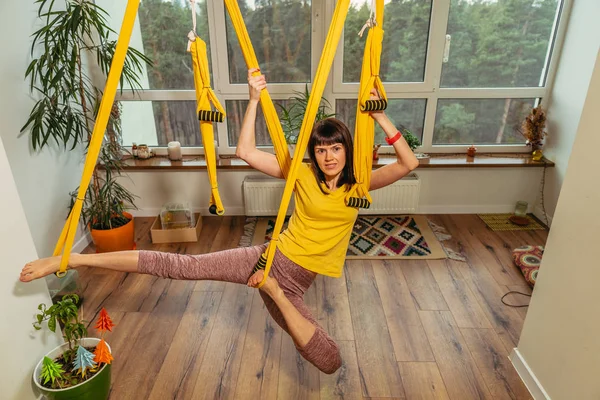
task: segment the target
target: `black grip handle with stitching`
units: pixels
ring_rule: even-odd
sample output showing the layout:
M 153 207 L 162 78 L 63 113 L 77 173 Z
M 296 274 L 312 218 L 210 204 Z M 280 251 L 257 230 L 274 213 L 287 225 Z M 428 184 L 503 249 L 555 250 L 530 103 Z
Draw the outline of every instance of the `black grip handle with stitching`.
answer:
M 388 104 L 387 100 L 381 99 L 377 100 L 369 100 L 365 101 L 365 104 L 361 106 L 361 110 L 364 111 L 370 112 L 371 111 L 382 111 L 386 109 Z
M 217 122 L 223 122 L 224 118 L 224 114 L 218 111 L 204 110 L 200 110 L 198 114 L 198 118 L 200 121 Z
M 348 201 L 348 207 L 355 207 L 367 209 L 369 208 L 371 204 L 368 200 L 364 198 L 350 197 Z

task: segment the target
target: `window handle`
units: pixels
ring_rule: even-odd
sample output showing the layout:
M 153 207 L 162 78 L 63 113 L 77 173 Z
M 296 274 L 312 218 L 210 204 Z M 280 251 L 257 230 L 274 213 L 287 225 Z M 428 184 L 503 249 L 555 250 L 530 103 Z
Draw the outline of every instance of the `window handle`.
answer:
M 449 60 L 449 55 L 451 40 L 451 35 L 447 34 L 446 33 L 445 40 L 444 50 L 443 57 L 443 63 L 447 63 Z

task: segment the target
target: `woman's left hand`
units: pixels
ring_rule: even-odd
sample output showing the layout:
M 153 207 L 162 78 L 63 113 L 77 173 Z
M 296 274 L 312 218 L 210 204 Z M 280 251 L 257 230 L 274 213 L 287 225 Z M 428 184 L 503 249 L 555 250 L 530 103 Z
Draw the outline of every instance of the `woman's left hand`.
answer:
M 264 275 L 264 270 L 260 269 L 252 275 L 249 279 L 247 285 L 247 286 L 251 287 L 256 288 L 259 283 L 263 281 Z

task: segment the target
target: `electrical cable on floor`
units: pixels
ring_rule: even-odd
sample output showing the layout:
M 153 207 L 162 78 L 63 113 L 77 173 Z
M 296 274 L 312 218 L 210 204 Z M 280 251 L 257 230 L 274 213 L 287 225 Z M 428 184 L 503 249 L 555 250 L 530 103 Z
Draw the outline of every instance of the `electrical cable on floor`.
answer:
M 546 172 L 548 164 L 544 159 L 544 167 L 541 182 L 541 194 L 540 199 L 542 211 L 544 215 L 545 220 L 545 224 L 548 229 L 549 226 L 549 222 L 545 207 L 544 195 L 545 189 Z M 508 306 L 513 307 L 528 307 L 528 305 L 514 305 L 506 303 L 504 300 L 505 297 L 510 294 L 518 294 L 530 297 L 532 295 L 516 291 L 509 291 L 503 295 L 501 299 L 502 303 Z
M 544 160 L 544 166 L 541 183 L 541 204 L 542 210 L 544 214 L 546 227 L 549 227 L 549 222 L 545 207 L 544 194 L 545 188 L 546 172 L 548 163 Z
M 508 292 L 502 296 L 501 300 L 503 304 L 504 304 L 511 307 L 528 307 L 529 305 L 530 304 L 516 305 L 510 304 L 505 302 L 504 299 L 507 295 L 512 294 L 519 294 L 524 296 L 531 297 L 531 295 L 526 293 L 524 293 L 517 291 L 510 291 Z

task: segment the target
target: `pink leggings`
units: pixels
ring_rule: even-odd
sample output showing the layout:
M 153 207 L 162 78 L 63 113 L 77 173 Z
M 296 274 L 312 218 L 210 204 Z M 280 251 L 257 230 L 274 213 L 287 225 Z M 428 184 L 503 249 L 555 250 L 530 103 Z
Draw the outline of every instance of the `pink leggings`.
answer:
M 257 261 L 266 248 L 266 244 L 253 247 L 246 247 L 199 255 L 189 255 L 151 251 L 139 251 L 138 272 L 167 278 L 183 280 L 212 280 L 246 284 Z M 340 368 L 342 362 L 338 346 L 315 320 L 303 300 L 303 296 L 314 280 L 313 274 L 290 260 L 277 250 L 269 276 L 275 278 L 288 299 L 306 319 L 315 325 L 316 331 L 308 343 L 302 348 L 296 346 L 299 353 L 307 360 L 325 373 L 332 374 Z M 289 334 L 287 326 L 283 316 L 273 300 L 264 291 L 259 292 L 270 314 L 277 323 Z

